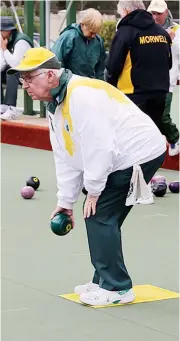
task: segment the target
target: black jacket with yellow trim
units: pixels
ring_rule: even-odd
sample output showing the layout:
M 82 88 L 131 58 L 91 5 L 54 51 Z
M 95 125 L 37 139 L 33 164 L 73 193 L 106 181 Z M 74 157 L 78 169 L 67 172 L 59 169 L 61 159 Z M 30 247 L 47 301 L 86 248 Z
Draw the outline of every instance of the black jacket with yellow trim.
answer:
M 169 91 L 169 70 L 172 66 L 171 43 L 171 39 L 169 35 L 161 26 L 156 24 L 151 14 L 144 10 L 135 10 L 123 18 L 119 23 L 117 27 L 117 31 L 111 45 L 109 56 L 106 67 L 107 71 L 106 78 L 107 81 L 118 88 L 126 94 L 150 92 L 153 91 Z

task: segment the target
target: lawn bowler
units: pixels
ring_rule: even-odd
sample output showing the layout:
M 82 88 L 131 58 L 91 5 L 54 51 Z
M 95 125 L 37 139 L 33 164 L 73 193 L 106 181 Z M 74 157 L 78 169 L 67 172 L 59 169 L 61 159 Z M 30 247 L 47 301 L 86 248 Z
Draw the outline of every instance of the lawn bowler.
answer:
M 75 225 L 73 206 L 77 201 L 84 184 L 88 193 L 84 201 L 83 213 L 87 231 L 91 260 L 95 270 L 92 279 L 86 284 L 76 286 L 74 290 L 80 297 L 80 302 L 93 306 L 132 302 L 135 298 L 132 281 L 125 264 L 122 250 L 121 231 L 123 223 L 139 196 L 144 197 L 148 196 L 148 184 L 165 159 L 166 143 L 165 138 L 148 115 L 144 114 L 129 98 L 118 89 L 103 81 L 74 75 L 68 70 L 62 68 L 55 55 L 47 49 L 41 47 L 31 49 L 27 52 L 19 65 L 9 70 L 10 73 L 20 72 L 22 85 L 32 99 L 48 102 L 50 136 L 55 162 L 58 192 L 57 193 L 57 205 L 51 216 L 51 220 L 59 211 L 69 215 Z

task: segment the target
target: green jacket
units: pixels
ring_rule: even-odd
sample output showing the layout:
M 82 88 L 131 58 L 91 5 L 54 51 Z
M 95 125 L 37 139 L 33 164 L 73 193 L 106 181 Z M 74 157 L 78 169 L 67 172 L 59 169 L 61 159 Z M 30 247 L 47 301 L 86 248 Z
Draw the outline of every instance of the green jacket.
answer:
M 15 45 L 19 40 L 23 40 L 27 41 L 30 45 L 32 47 L 34 47 L 34 45 L 31 39 L 25 34 L 17 31 L 18 30 L 13 30 L 12 34 L 8 43 L 7 48 L 11 53 L 13 53 Z
M 103 40 L 100 36 L 96 35 L 96 37 L 92 39 L 88 39 L 84 36 L 82 31 L 80 25 L 76 24 L 72 24 L 62 31 L 58 39 L 53 46 L 52 50 L 56 55 L 59 61 L 62 62 L 62 66 L 67 69 L 71 70 L 73 74 L 99 79 L 104 79 L 105 57 L 105 52 Z

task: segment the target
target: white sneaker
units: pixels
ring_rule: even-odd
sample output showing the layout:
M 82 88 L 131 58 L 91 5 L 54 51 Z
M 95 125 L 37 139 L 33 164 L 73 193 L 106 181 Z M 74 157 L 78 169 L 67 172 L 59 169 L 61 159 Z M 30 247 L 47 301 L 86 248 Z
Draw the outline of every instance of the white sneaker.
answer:
M 1 119 L 6 120 L 14 120 L 23 114 L 22 113 L 22 112 L 17 110 L 16 107 L 10 106 L 9 106 L 7 110 L 1 115 L 0 116 Z
M 102 306 L 121 303 L 126 304 L 131 302 L 134 301 L 135 297 L 133 290 L 133 289 L 126 290 L 120 291 L 110 291 L 100 288 L 95 291 L 81 294 L 80 296 L 80 300 L 82 303 L 94 306 Z
M 4 114 L 8 108 L 8 106 L 4 104 L 1 104 L 0 107 L 0 114 Z
M 145 205 L 154 204 L 154 200 L 153 195 L 152 197 L 145 199 L 139 198 L 136 202 L 136 204 L 141 204 Z
M 178 141 L 174 144 L 169 144 L 169 156 L 174 156 L 180 153 L 180 148 L 179 141 Z
M 90 282 L 88 283 L 83 285 L 79 285 L 74 288 L 74 292 L 77 294 L 82 295 L 80 294 L 91 292 L 97 289 L 98 287 L 99 289 L 99 285 L 92 282 Z

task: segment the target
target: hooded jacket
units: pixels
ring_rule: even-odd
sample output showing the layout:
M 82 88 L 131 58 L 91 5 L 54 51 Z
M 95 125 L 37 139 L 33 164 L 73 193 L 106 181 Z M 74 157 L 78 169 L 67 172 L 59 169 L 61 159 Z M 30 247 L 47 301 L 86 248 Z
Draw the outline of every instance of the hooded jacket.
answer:
M 56 55 L 59 61 L 62 62 L 62 66 L 67 69 L 70 69 L 74 74 L 89 77 L 91 78 L 104 79 L 105 57 L 105 51 L 103 41 L 101 37 L 96 34 L 96 38 L 88 39 L 84 36 L 80 25 L 76 24 L 72 24 L 67 27 L 64 31 L 62 31 L 58 39 L 53 46 L 52 50 Z
M 118 88 L 126 94 L 140 93 L 158 91 L 169 92 L 169 70 L 172 66 L 171 45 L 171 39 L 168 33 L 159 25 L 155 23 L 151 14 L 144 10 L 135 10 L 126 16 L 119 22 L 115 36 L 112 43 L 107 64 L 107 69 L 108 73 L 107 77 L 107 81 Z

